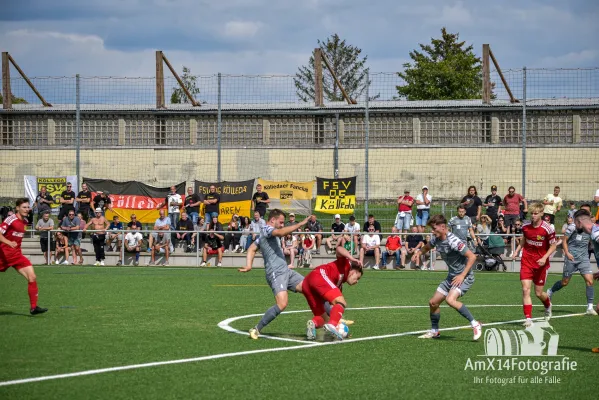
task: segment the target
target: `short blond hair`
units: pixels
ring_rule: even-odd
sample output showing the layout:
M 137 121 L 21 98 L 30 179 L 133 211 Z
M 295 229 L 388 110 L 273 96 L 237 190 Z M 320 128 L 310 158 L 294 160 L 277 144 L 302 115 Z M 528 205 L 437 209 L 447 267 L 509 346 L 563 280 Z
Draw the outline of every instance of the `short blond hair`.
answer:
M 536 203 L 533 203 L 528 207 L 531 213 L 531 214 L 535 212 L 542 213 L 544 209 L 544 205 L 540 204 L 542 203 L 534 202 Z

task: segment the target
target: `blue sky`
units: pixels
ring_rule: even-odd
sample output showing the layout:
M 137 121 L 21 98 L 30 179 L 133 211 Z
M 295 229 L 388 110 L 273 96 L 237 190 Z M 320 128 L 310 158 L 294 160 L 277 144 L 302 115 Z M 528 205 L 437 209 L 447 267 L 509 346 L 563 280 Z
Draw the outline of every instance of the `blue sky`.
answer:
M 299 66 L 306 63 L 317 41 L 336 32 L 349 43 L 362 48 L 371 71 L 395 72 L 409 59 L 409 51 L 439 35 L 440 28 L 446 26 L 449 31 L 456 32 L 480 54 L 482 43 L 489 43 L 503 68 L 540 67 L 599 67 L 599 1 L 591 0 L 476 1 L 472 0 L 448 1 L 419 0 L 415 1 L 375 0 L 368 2 L 352 0 L 219 0 L 115 0 L 93 1 L 69 0 L 23 0 L 6 2 L 0 17 L 0 50 L 9 51 L 29 76 L 69 76 L 79 73 L 84 76 L 154 76 L 154 51 L 161 48 L 178 71 L 186 64 L 194 74 L 207 75 L 219 72 L 241 74 L 294 74 Z

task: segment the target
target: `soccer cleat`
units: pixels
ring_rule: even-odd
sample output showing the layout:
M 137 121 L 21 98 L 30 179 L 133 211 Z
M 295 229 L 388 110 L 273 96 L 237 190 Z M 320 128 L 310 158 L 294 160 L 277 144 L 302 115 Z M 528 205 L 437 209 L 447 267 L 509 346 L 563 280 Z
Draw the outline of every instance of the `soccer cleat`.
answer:
M 439 339 L 440 337 L 440 332 L 436 332 L 430 331 L 426 333 L 418 337 L 418 338 L 423 339 Z
M 374 265 L 372 268 L 372 269 L 377 270 L 379 270 L 380 269 L 378 265 Z
M 550 321 L 550 320 L 552 316 L 552 308 L 551 306 L 547 308 L 545 308 L 545 316 L 544 314 L 545 321 Z
M 100 266 L 105 266 L 105 265 L 104 261 L 101 261 L 100 264 Z
M 481 337 L 482 333 L 482 325 L 480 322 L 476 322 L 476 324 L 472 327 L 473 329 L 473 340 L 476 341 Z
M 94 266 L 99 266 L 100 264 L 99 260 L 98 262 L 97 260 L 94 264 Z
M 256 340 L 259 338 L 259 332 L 256 327 L 249 329 L 249 335 L 251 339 Z
M 38 306 L 36 306 L 36 307 L 30 310 L 30 314 L 33 315 L 42 314 L 48 311 L 48 309 L 46 308 L 42 308 Z
M 315 323 L 311 320 L 310 319 L 307 323 L 306 330 L 306 336 L 307 340 L 315 340 L 316 338 L 316 328 Z
M 588 308 L 586 312 L 586 315 L 595 316 L 599 315 L 598 314 L 593 308 Z
M 218 267 L 222 267 L 222 263 L 220 262 L 218 262 L 216 266 Z
M 68 261 L 66 260 L 61 264 L 66 265 L 70 265 Z
M 328 323 L 324 325 L 324 329 L 331 334 L 331 335 L 339 340 L 343 340 L 343 336 L 338 331 L 335 326 L 329 323 Z
M 534 325 L 532 319 L 528 318 L 527 318 L 525 322 L 524 321 L 523 326 L 527 328 L 531 328 Z
M 202 262 L 200 265 L 200 267 L 205 267 L 206 266 L 206 262 Z
M 349 326 L 354 324 L 354 321 L 352 320 L 340 319 L 340 323 L 344 323 L 345 325 Z

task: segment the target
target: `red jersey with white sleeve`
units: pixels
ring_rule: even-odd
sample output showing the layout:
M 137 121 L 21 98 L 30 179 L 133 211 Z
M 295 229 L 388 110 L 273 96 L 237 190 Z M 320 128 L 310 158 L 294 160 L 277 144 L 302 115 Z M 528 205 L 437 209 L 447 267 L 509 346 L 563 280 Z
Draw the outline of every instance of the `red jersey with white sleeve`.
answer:
M 543 268 L 549 268 L 549 260 L 547 260 L 544 266 L 540 267 L 536 262 L 546 254 L 551 245 L 556 242 L 555 232 L 551 225 L 544 221 L 542 221 L 541 225 L 535 228 L 531 223 L 525 223 L 522 228 L 523 236 L 523 251 L 521 264 L 532 269 Z
M 336 287 L 341 288 L 342 284 L 346 282 L 348 274 L 351 269 L 351 265 L 349 261 L 346 257 L 340 257 L 334 261 L 320 266 L 314 269 L 323 271 L 326 276 Z M 320 271 L 320 274 L 324 277 Z
M 17 247 L 13 248 L 4 243 L 0 243 L 0 273 L 11 267 L 15 267 L 17 270 L 31 265 L 31 262 L 21 254 L 21 244 L 25 233 L 25 229 L 27 221 L 19 219 L 16 215 L 12 215 L 4 220 L 0 226 L 0 232 L 6 239 L 17 243 Z
M 350 261 L 344 257 L 340 257 L 334 261 L 317 267 L 306 276 L 302 284 L 302 291 L 312 311 L 315 316 L 321 316 L 325 312 L 324 305 L 326 301 L 331 302 L 336 298 L 342 296 L 340 288 L 346 280 L 351 269 Z

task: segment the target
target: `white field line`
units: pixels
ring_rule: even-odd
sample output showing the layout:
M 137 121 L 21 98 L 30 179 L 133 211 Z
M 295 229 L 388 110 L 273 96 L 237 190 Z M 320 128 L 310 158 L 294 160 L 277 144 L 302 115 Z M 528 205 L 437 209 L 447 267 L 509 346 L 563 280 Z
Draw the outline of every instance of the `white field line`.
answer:
M 0 382 L 0 387 L 7 386 L 76 377 L 94 375 L 105 373 L 169 365 L 173 365 L 211 360 L 264 353 L 287 351 L 315 347 L 346 344 L 363 341 L 373 340 L 405 336 L 425 333 L 429 330 L 423 330 L 419 331 L 415 331 L 392 334 L 360 338 L 341 341 L 325 342 L 313 342 L 292 346 L 227 353 L 191 358 L 129 365 L 60 374 Z M 484 324 L 484 326 L 491 326 L 525 321 L 523 320 L 502 321 Z M 387 306 L 385 307 L 372 307 L 375 308 L 420 308 L 429 306 Z M 442 329 L 440 331 L 450 331 L 470 328 L 470 326 L 460 326 Z M 577 313 L 558 316 L 554 316 L 553 319 L 584 315 L 584 313 Z M 263 315 L 261 314 L 253 314 L 242 317 L 234 317 L 240 319 Z M 303 310 L 299 311 L 291 311 L 286 313 L 294 313 L 307 312 L 310 310 Z M 365 310 L 370 309 L 368 306 L 355 309 Z

